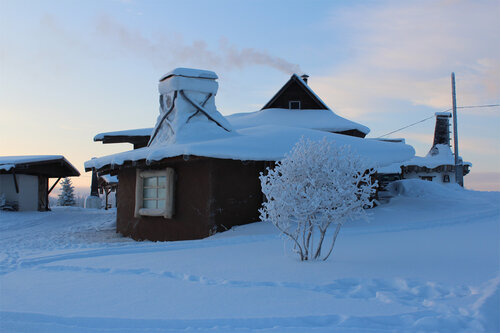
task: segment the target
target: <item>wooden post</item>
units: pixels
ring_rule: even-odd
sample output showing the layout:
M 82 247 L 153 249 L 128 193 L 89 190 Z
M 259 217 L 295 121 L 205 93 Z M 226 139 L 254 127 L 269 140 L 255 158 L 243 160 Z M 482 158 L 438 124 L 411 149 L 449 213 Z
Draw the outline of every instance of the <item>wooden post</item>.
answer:
M 105 210 L 108 210 L 108 197 L 110 193 L 110 190 L 106 189 L 105 190 Z
M 463 167 L 462 162 L 459 158 L 458 142 L 457 123 L 457 111 L 456 102 L 455 79 L 455 75 L 453 71 L 451 75 L 452 93 L 453 120 L 454 143 L 455 167 L 455 175 L 456 183 L 463 187 Z

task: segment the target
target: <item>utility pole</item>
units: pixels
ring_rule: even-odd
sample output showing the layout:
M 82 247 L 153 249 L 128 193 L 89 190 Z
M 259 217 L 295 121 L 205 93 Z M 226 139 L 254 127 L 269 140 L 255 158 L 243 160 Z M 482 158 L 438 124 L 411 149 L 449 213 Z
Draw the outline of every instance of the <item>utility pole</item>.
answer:
M 453 129 L 454 139 L 455 175 L 455 179 L 458 184 L 463 187 L 463 163 L 459 157 L 458 144 L 457 121 L 456 93 L 455 88 L 455 76 L 454 72 L 451 73 L 452 95 L 453 119 Z

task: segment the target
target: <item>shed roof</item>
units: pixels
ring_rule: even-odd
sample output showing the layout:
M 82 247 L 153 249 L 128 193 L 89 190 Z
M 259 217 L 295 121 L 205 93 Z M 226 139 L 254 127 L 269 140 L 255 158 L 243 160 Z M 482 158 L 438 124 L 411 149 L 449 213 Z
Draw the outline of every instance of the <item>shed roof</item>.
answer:
M 40 175 L 51 178 L 67 177 L 72 176 L 79 176 L 80 174 L 78 170 L 62 155 L 27 155 L 23 156 L 0 156 L 0 174 L 4 173 L 12 173 L 36 175 Z

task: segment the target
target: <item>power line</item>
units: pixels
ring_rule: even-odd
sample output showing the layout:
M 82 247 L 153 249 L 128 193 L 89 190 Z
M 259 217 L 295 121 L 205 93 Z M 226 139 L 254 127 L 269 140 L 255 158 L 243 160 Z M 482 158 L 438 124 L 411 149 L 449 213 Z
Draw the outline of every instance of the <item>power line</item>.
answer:
M 419 121 L 406 126 L 393 131 L 378 137 L 376 138 L 381 138 L 383 137 L 394 133 L 407 128 L 423 122 L 432 118 L 434 118 L 434 115 L 433 115 L 429 117 Z
M 385 134 L 378 137 L 376 138 L 381 138 L 386 136 L 400 131 L 407 128 L 423 122 L 430 119 L 434 117 L 434 115 L 431 116 L 426 118 L 419 121 L 403 127 L 393 131 Z M 489 104 L 487 105 L 480 105 L 468 106 L 464 106 L 456 107 L 460 109 L 477 108 L 496 107 L 500 106 L 500 104 Z M 451 108 L 440 112 L 445 112 L 450 111 L 453 109 Z
M 495 107 L 496 107 L 500 106 L 500 104 L 490 104 L 488 105 L 482 105 L 466 106 L 459 106 L 456 108 L 460 109 L 475 108 Z

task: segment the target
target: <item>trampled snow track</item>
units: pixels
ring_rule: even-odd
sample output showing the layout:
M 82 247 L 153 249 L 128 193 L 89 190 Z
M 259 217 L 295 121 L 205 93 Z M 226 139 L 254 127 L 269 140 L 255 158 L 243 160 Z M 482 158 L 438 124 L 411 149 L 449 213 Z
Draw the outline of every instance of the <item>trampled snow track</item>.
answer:
M 164 270 L 160 271 L 154 271 L 148 268 L 118 269 L 110 267 L 91 267 L 67 265 L 43 265 L 35 268 L 36 270 L 56 272 L 80 272 L 92 274 L 133 275 L 139 275 L 183 281 L 210 286 L 223 286 L 229 288 L 252 288 L 257 287 L 294 289 L 330 295 L 339 298 L 344 298 L 374 300 L 385 302 L 389 301 L 412 306 L 421 306 L 425 302 L 433 302 L 471 296 L 472 292 L 470 287 L 466 286 L 450 287 L 443 284 L 398 278 L 394 279 L 370 279 L 346 278 L 333 280 L 326 284 L 320 284 L 278 281 L 230 280 Z
M 108 256 L 143 253 L 154 253 L 176 251 L 191 249 L 222 247 L 230 245 L 265 241 L 267 239 L 274 239 L 280 237 L 276 235 L 254 236 L 236 237 L 224 239 L 211 240 L 211 239 L 189 241 L 173 242 L 159 242 L 155 243 L 151 242 L 135 242 L 123 244 L 114 244 L 103 247 L 91 249 L 77 250 L 70 249 L 68 253 L 39 256 L 27 258 L 20 258 L 16 256 L 16 259 L 6 263 L 0 263 L 0 276 L 19 269 L 28 269 L 41 265 L 60 261 Z
M 248 332 L 252 331 L 275 332 L 302 332 L 306 331 L 323 332 L 424 332 L 435 327 L 435 321 L 450 319 L 446 318 L 436 319 L 434 311 L 416 311 L 408 313 L 386 316 L 355 316 L 347 317 L 340 315 L 299 316 L 289 317 L 227 318 L 178 320 L 174 319 L 135 319 L 88 317 L 63 317 L 28 313 L 0 312 L 0 316 L 7 327 L 19 328 L 23 331 L 31 329 L 38 332 L 61 332 L 65 331 L 78 332 L 121 332 L 125 333 L 148 332 Z M 481 330 L 481 325 L 474 318 L 466 316 L 455 316 L 448 330 L 443 330 L 439 332 L 456 332 L 467 327 L 472 333 L 477 329 Z

